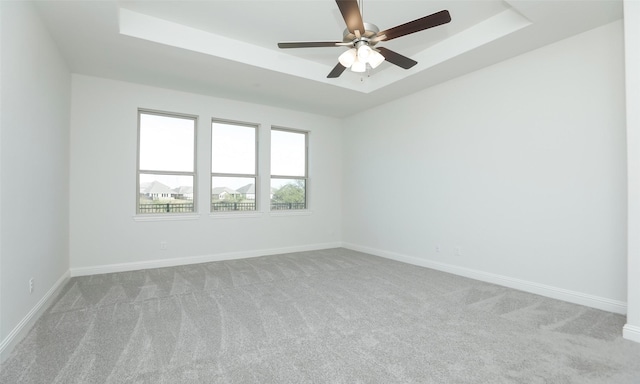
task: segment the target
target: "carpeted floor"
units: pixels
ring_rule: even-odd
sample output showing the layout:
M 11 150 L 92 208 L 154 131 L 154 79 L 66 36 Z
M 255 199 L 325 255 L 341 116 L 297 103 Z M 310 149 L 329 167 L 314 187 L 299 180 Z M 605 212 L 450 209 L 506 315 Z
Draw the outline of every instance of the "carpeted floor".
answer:
M 72 278 L 56 300 L 3 365 L 0 372 L 0 383 L 409 383 L 640 383 L 640 344 L 621 339 L 622 316 L 343 249 L 333 249 L 160 269 Z

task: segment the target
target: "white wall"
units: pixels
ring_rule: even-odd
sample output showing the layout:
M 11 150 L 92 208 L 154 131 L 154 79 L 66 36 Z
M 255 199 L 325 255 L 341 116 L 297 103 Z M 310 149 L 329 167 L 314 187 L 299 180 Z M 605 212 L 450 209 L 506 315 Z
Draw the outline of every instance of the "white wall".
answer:
M 4 350 L 20 337 L 54 289 L 63 282 L 69 268 L 68 239 L 69 121 L 71 88 L 69 72 L 56 47 L 30 3 L 2 1 L 1 6 L 1 99 L 2 103 L 0 151 L 1 218 L 0 257 L 0 357 L 5 358 Z M 35 285 L 33 294 L 29 293 L 28 282 L 33 276 Z
M 640 2 L 625 0 L 624 5 L 625 55 L 627 122 L 627 163 L 628 185 L 628 298 L 628 314 L 624 332 L 625 337 L 640 342 L 640 204 L 640 111 L 638 107 L 640 103 Z
M 626 196 L 624 78 L 622 22 L 618 21 L 495 65 L 357 115 L 344 121 L 344 161 L 343 240 L 350 247 L 459 273 L 622 313 L 626 303 Z
M 340 120 L 292 111 L 157 88 L 78 75 L 73 75 L 72 87 L 71 160 L 71 225 L 71 272 L 75 275 L 213 260 L 223 258 L 253 256 L 271 253 L 338 246 L 341 238 L 341 129 Z M 274 125 L 310 131 L 309 176 L 309 199 L 310 215 L 271 216 L 268 211 L 268 195 L 263 193 L 262 205 L 266 210 L 256 217 L 217 218 L 209 216 L 210 122 L 212 117 L 260 124 L 260 183 L 264 191 L 269 191 L 269 128 Z M 200 201 L 198 220 L 135 222 L 137 127 L 137 108 L 143 108 L 196 115 L 200 116 L 197 133 L 198 138 L 197 159 Z M 167 241 L 168 249 L 160 250 L 160 241 Z

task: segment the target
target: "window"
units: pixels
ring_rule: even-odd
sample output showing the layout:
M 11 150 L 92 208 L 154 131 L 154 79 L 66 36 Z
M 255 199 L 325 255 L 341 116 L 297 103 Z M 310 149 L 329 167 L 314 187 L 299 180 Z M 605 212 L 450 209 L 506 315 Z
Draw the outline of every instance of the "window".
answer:
M 139 125 L 138 132 L 137 209 L 137 213 L 142 214 L 195 212 L 195 165 L 196 117 L 190 116 L 139 110 L 138 116 Z
M 304 132 L 289 130 L 278 128 L 272 128 L 271 135 L 271 210 L 298 210 L 307 208 L 307 160 L 308 134 Z
M 257 173 L 257 126 L 248 124 L 213 120 L 211 139 L 212 143 L 211 162 L 211 212 L 246 211 L 255 211 L 256 207 L 258 187 L 256 189 Z

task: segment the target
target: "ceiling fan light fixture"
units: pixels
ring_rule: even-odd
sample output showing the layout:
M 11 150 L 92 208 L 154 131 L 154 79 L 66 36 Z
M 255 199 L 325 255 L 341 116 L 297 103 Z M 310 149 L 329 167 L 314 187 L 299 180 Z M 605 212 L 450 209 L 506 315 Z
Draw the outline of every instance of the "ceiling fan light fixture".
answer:
M 370 56 L 372 51 L 372 50 L 366 43 L 361 45 L 357 48 L 357 52 L 358 60 L 364 62 L 364 63 L 368 62 Z
M 385 59 L 384 56 L 377 51 L 376 50 L 372 50 L 368 61 L 369 65 L 374 69 L 380 65 Z
M 347 51 L 343 52 L 339 57 L 338 59 L 341 65 L 342 65 L 347 68 L 351 67 L 352 64 L 356 61 L 357 57 L 356 48 L 352 48 Z
M 366 70 L 366 63 L 362 61 L 358 60 L 357 60 L 352 64 L 351 69 L 351 71 L 356 72 L 365 72 Z

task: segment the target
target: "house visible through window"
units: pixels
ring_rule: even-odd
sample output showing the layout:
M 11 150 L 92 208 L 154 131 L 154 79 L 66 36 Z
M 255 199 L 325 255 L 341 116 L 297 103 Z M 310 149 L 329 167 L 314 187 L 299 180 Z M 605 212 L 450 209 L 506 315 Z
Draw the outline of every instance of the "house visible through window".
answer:
M 256 183 L 257 177 L 257 126 L 249 124 L 212 120 L 211 144 L 211 208 L 211 212 L 228 211 L 256 211 L 257 193 Z
M 271 210 L 298 210 L 307 208 L 307 161 L 308 133 L 273 127 L 271 133 Z
M 196 117 L 140 110 L 138 134 L 137 213 L 142 214 L 175 213 L 194 212 L 196 199 L 194 186 L 196 177 L 195 164 Z

